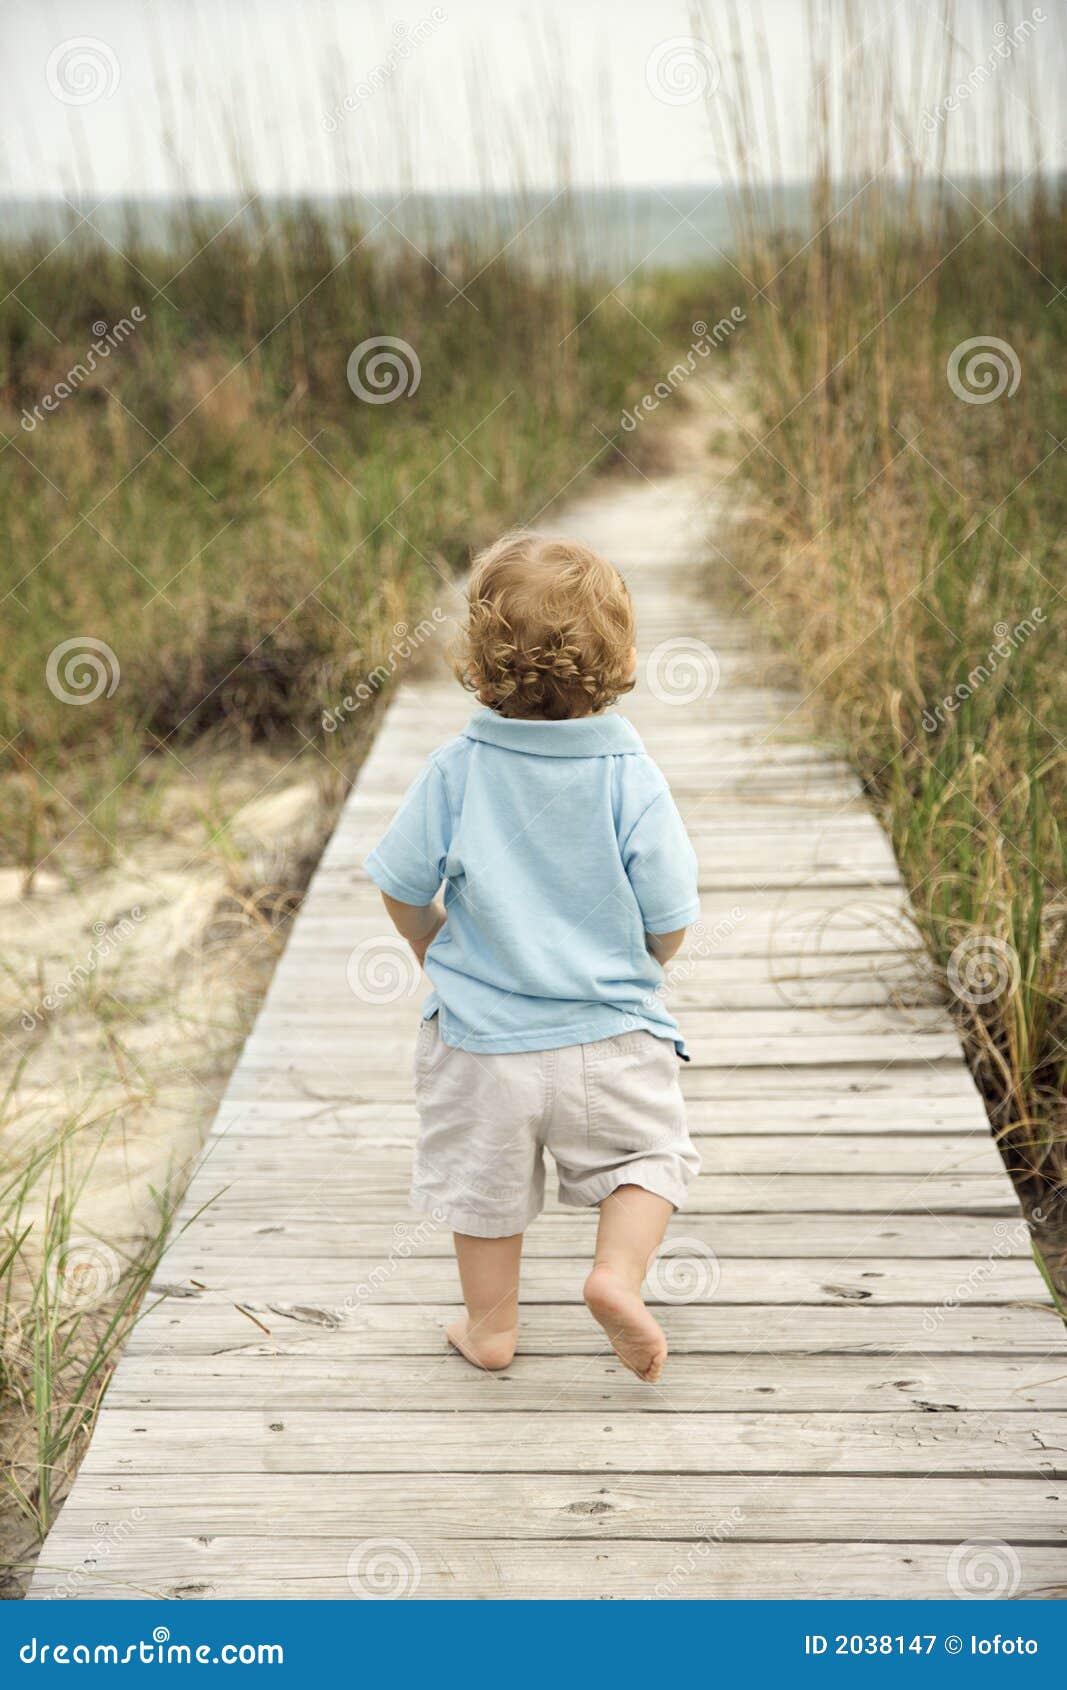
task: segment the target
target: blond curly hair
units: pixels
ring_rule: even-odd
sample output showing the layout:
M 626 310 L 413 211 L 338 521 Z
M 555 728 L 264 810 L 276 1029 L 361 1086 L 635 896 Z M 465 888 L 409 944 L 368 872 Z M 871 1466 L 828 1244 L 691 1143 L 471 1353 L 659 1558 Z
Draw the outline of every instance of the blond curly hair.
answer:
M 452 660 L 457 679 L 483 703 L 506 717 L 556 720 L 600 713 L 633 687 L 632 665 L 635 625 L 631 596 L 616 569 L 582 543 L 518 530 L 504 536 L 476 557 L 469 585 L 467 624 Z

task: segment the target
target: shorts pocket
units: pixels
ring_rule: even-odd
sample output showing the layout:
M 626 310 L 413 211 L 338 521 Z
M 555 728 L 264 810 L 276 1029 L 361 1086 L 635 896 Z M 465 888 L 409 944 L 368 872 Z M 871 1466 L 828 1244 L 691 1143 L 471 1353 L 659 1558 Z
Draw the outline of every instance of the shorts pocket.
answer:
M 420 1021 L 415 1046 L 414 1067 L 416 1083 L 424 1081 L 438 1068 L 451 1048 L 445 1044 L 440 1034 L 438 1015 Z
M 679 1118 L 684 1121 L 684 1109 L 679 1088 L 676 1053 L 673 1044 L 644 1030 L 583 1047 L 588 1130 L 590 1142 L 609 1147 L 617 1154 L 632 1155 L 654 1151 L 677 1135 Z

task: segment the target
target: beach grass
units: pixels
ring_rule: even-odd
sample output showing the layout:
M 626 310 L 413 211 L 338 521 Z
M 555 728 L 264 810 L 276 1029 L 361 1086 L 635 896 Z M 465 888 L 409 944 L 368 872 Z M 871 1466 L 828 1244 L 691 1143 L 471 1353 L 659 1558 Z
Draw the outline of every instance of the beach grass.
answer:
M 1043 168 L 1039 146 L 1028 162 L 1002 157 L 980 186 L 951 179 L 901 145 L 902 126 L 920 127 L 884 54 L 855 47 L 847 79 L 824 72 L 809 91 L 814 128 L 809 235 L 800 239 L 775 226 L 759 184 L 739 164 L 739 264 L 759 293 L 750 310 L 739 367 L 747 425 L 744 511 L 728 542 L 732 591 L 798 664 L 811 702 L 843 743 L 888 826 L 925 936 L 948 981 L 950 1002 L 1002 1147 L 1030 1202 L 1049 1219 L 1061 1282 L 1067 1260 L 1062 1199 L 1067 1167 L 1067 674 L 1063 662 L 1066 396 L 1061 378 L 1067 343 L 1062 287 L 1067 209 L 1063 178 Z M 864 177 L 831 179 L 836 137 L 863 133 Z M 1020 102 L 1001 85 L 978 120 L 1003 137 Z M 927 78 L 934 89 L 953 74 L 948 60 Z M 761 74 L 751 62 L 749 100 Z
M 371 243 L 355 214 L 299 206 L 237 222 L 177 204 L 164 241 L 131 225 L 114 245 L 76 228 L 62 243 L 21 239 L 0 245 L 3 563 L 8 641 L 0 690 L 0 855 L 32 905 L 39 886 L 68 886 L 89 912 L 99 880 L 129 871 L 143 885 L 155 848 L 174 825 L 174 791 L 202 817 L 199 845 L 166 861 L 160 896 L 200 858 L 230 884 L 224 921 L 249 928 L 268 969 L 299 896 L 300 864 L 261 884 L 233 842 L 216 772 L 264 759 L 264 783 L 311 781 L 326 791 L 326 826 L 358 766 L 380 701 L 459 601 L 458 581 L 473 549 L 509 525 L 534 524 L 551 500 L 621 461 L 610 443 L 621 413 L 691 337 L 690 280 L 634 284 L 624 305 L 557 247 L 530 260 L 502 250 L 493 228 L 442 247 Z M 72 959 L 9 959 L 4 1032 L 14 1060 L 0 1163 L 0 1380 L 8 1510 L 31 1538 L 46 1531 L 86 1440 L 100 1395 L 157 1261 L 183 1166 L 163 1163 L 143 1235 L 100 1236 L 85 1224 L 83 1201 L 100 1181 L 97 1158 L 136 1141 L 168 1085 L 167 1049 L 190 1019 L 141 978 L 121 958 L 122 980 L 98 967 L 88 925 Z M 204 1069 L 179 1041 L 177 1066 L 199 1112 L 210 1104 L 217 1065 L 248 1023 L 225 1002 L 233 1026 L 204 1036 Z M 65 1084 L 45 1041 L 81 1052 L 65 1106 L 37 1107 Z M 177 995 L 188 969 L 177 952 L 166 961 Z M 651 430 L 626 446 L 633 462 L 652 452 Z
M 323 714 L 390 656 L 401 626 L 456 603 L 455 577 L 472 549 L 505 524 L 535 520 L 543 504 L 612 455 L 606 440 L 637 383 L 660 369 L 665 311 L 651 298 L 659 327 L 645 327 L 590 280 L 475 247 L 423 253 L 368 246 L 362 226 L 309 209 L 287 212 L 265 227 L 206 228 L 196 216 L 159 251 L 130 230 L 120 250 L 76 234 L 54 251 L 26 243 L 1 249 L 4 432 L 0 474 L 9 641 L 0 692 L 4 858 L 31 867 L 55 851 L 106 857 L 193 740 L 220 727 L 247 739 L 285 733 L 323 745 Z M 404 344 L 367 349 L 347 375 L 354 348 L 382 337 Z

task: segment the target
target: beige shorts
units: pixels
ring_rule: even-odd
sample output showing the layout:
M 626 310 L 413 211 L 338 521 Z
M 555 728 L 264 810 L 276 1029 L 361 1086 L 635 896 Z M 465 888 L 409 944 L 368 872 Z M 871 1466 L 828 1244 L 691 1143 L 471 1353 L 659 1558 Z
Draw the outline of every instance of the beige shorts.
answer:
M 549 1050 L 486 1055 L 444 1044 L 436 1016 L 420 1023 L 415 1056 L 415 1090 L 421 1130 L 416 1150 L 411 1199 L 417 1209 L 432 1212 L 455 1231 L 479 1237 L 505 1237 L 523 1231 L 544 1207 L 544 1149 L 550 1150 L 556 1163 L 560 1203 L 570 1206 L 595 1206 L 620 1185 L 638 1184 L 680 1207 L 690 1178 L 699 1170 L 699 1159 L 688 1135 L 674 1043 L 642 1030 L 595 1042 Z

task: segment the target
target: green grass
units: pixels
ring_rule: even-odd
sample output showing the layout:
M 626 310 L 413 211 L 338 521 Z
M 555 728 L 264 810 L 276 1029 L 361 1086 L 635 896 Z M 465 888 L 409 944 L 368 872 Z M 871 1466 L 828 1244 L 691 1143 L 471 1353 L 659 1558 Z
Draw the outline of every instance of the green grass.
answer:
M 202 228 L 194 217 L 165 255 L 129 232 L 122 254 L 75 236 L 54 252 L 25 245 L 0 250 L 0 379 L 6 404 L 0 486 L 8 641 L 0 697 L 3 854 L 29 866 L 57 847 L 105 858 L 184 747 L 209 730 L 322 740 L 321 716 L 391 651 L 395 625 L 456 601 L 451 579 L 476 545 L 507 524 L 533 518 L 547 499 L 613 454 L 604 445 L 634 387 L 663 368 L 664 350 L 604 289 L 550 266 L 533 273 L 504 253 L 372 251 L 357 224 L 332 225 L 310 210 L 251 233 Z M 359 399 L 345 377 L 356 344 L 383 334 L 404 339 L 422 368 L 417 388 L 385 405 Z M 49 656 L 61 642 L 89 638 L 110 648 L 98 658 L 104 690 L 90 705 L 63 701 L 46 682 Z M 40 400 L 91 348 L 94 324 L 119 325 L 119 345 L 49 413 Z M 660 334 L 670 329 L 671 301 L 641 301 Z M 462 298 L 442 272 L 460 280 L 481 270 Z M 67 692 L 93 680 L 58 669 Z
M 1062 441 L 1067 433 L 1067 399 L 1061 375 L 1067 353 L 1067 317 L 1050 278 L 1061 275 L 1067 204 L 1049 189 L 1009 199 L 995 211 L 995 229 L 946 189 L 942 216 L 925 224 L 871 191 L 782 269 L 783 247 L 754 240 L 742 263 L 767 287 L 774 307 L 752 312 L 745 340 L 747 394 L 760 447 L 746 463 L 756 508 L 729 548 L 753 611 L 793 651 L 886 818 L 923 926 L 938 960 L 968 988 L 952 1000 L 992 1116 L 1018 1171 L 1046 1191 L 1067 1173 L 1067 864 L 1065 860 L 1067 676 L 1063 661 L 1065 480 Z M 962 341 L 992 336 L 1008 342 L 1021 374 L 1014 394 L 1010 358 L 993 350 L 1006 369 L 1004 393 L 984 404 L 957 395 L 948 367 Z M 991 970 L 967 973 L 967 940 Z
M 160 1225 L 153 1240 L 126 1259 L 105 1240 L 82 1235 L 75 1220 L 81 1194 L 93 1171 L 93 1156 L 81 1157 L 75 1142 L 88 1125 L 73 1122 L 48 1137 L 9 1147 L 0 1193 L 3 1244 L 0 1248 L 0 1397 L 13 1438 L 13 1460 L 5 1462 L 7 1499 L 43 1536 L 53 1520 L 53 1501 L 78 1455 L 112 1365 L 113 1354 L 129 1328 L 165 1241 L 169 1216 L 167 1201 L 160 1197 Z M 45 1221 L 37 1224 L 30 1216 L 43 1205 Z M 99 1147 L 101 1122 L 91 1123 Z
M 457 607 L 456 579 L 474 548 L 619 459 L 607 443 L 622 412 L 690 341 L 693 284 L 684 277 L 627 296 L 641 320 L 561 261 L 527 268 L 492 247 L 433 253 L 371 251 L 354 223 L 329 223 L 308 210 L 251 233 L 203 227 L 191 213 L 164 253 L 129 231 L 119 252 L 74 235 L 54 252 L 28 244 L 0 247 L 0 366 L 6 447 L 0 454 L 6 653 L 0 688 L 0 859 L 21 869 L 28 887 L 42 866 L 92 891 L 92 873 L 156 843 L 174 821 L 166 800 L 172 785 L 199 796 L 205 865 L 223 872 L 247 916 L 268 927 L 298 893 L 246 884 L 213 783 L 231 760 L 271 751 L 275 774 L 294 758 L 293 780 L 313 774 L 337 803 L 367 744 L 369 708 L 354 723 L 342 700 L 377 698 L 382 673 L 402 675 L 420 620 Z M 122 1012 L 111 987 L 88 984 L 78 1013 L 95 1016 L 100 1039 L 85 1061 L 87 1091 L 47 1132 L 12 1087 L 0 1161 L 0 1385 L 10 1511 L 43 1534 L 82 1449 L 117 1349 L 135 1316 L 160 1251 L 171 1194 L 160 1190 L 157 1234 L 118 1253 L 110 1240 L 84 1237 L 81 1204 L 101 1145 L 135 1132 L 161 1077 L 122 1050 Z M 356 344 L 381 334 L 403 338 L 418 357 L 420 380 L 392 403 L 368 404 L 349 387 L 345 368 Z M 93 325 L 123 326 L 112 351 L 50 411 L 40 402 L 101 336 Z M 101 669 L 57 667 L 56 647 L 90 639 Z M 50 1035 L 43 1024 L 24 1027 L 16 1010 L 2 1030 L 17 1052 Z M 91 1092 L 111 1086 L 129 1099 L 95 1120 Z M 655 451 L 652 430 L 624 444 L 630 457 Z M 480 272 L 461 298 L 443 271 L 459 281 Z M 167 1010 L 134 1000 L 130 1016 Z M 34 974 L 33 956 L 16 966 L 18 980 Z

